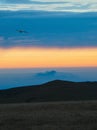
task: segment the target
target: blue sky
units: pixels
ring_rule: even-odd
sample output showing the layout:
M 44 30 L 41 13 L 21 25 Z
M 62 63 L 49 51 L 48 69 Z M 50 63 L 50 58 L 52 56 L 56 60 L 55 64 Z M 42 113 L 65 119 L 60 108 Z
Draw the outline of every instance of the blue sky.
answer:
M 97 4 L 96 0 L 92 0 L 92 1 L 88 0 L 84 1 L 84 0 L 36 0 L 1 0 L 0 3 L 0 47 L 4 47 L 25 46 L 29 46 L 50 47 L 89 47 L 93 46 L 93 47 L 97 46 L 97 12 Z M 19 29 L 23 29 L 28 31 L 30 33 L 26 34 L 19 34 L 16 30 Z
M 88 47 L 93 48 L 91 47 L 97 48 L 97 0 L 43 0 L 0 0 L 0 48 L 7 49 L 5 48 L 20 47 L 28 47 L 61 48 L 75 48 L 79 47 L 81 48 Z M 20 69 L 18 74 L 12 70 L 5 71 L 7 70 L 2 69 L 1 71 L 0 69 L 0 82 L 3 81 L 1 86 L 0 87 L 3 88 L 2 85 L 3 86 L 7 87 L 8 82 L 4 83 L 5 80 L 9 81 L 9 83 L 8 87 L 12 87 L 19 85 L 31 84 L 33 83 L 31 79 L 31 73 L 26 69 L 23 71 Z M 64 71 L 65 72 L 70 73 L 84 77 L 83 80 L 97 80 L 97 67 L 95 68 L 68 68 L 70 69 L 57 68 L 56 71 L 60 72 Z M 20 29 L 22 30 L 22 29 L 27 31 L 29 33 L 20 33 L 16 31 Z M 32 74 L 34 70 L 35 70 L 35 73 L 42 70 L 40 69 L 33 69 Z M 25 84 L 20 84 L 24 81 L 25 79 Z M 22 77 L 24 73 L 22 72 L 25 72 L 25 76 L 23 77 Z M 43 69 L 43 70 L 47 71 L 49 69 Z M 12 78 L 13 76 L 13 81 L 11 80 Z M 2 74 L 3 72 L 3 76 L 2 78 Z M 29 80 L 29 76 L 30 74 L 30 78 Z M 20 79 L 18 78 L 20 75 Z M 11 74 L 10 76 L 8 75 Z
M 0 21 L 0 47 L 5 47 L 24 46 L 30 46 L 49 47 L 86 47 L 97 46 L 97 14 L 92 12 L 93 13 L 70 13 L 46 12 L 35 12 L 15 11 L 17 12 L 9 11 L 0 11 L 0 16 L 1 14 Z M 29 32 L 25 34 L 20 34 L 15 30 L 22 29 L 23 29 Z

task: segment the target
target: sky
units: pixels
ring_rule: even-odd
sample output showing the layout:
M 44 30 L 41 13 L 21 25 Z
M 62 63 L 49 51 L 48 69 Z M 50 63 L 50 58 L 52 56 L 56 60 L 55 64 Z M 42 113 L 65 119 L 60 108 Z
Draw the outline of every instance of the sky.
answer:
M 1 7 L 0 11 L 1 10 L 9 10 L 14 11 L 23 10 L 27 10 L 32 11 L 30 10 L 34 11 L 32 10 L 38 11 L 36 10 L 43 11 L 61 11 L 66 12 L 64 11 L 75 12 L 96 12 L 97 10 L 97 1 L 95 0 L 85 0 L 87 1 L 81 0 L 20 0 L 22 1 L 18 0 L 17 1 L 13 0 L 2 0 L 0 1 Z
M 84 68 L 88 68 L 92 71 L 97 69 L 97 0 L 85 0 L 87 1 L 81 0 L 0 0 L 0 70 L 13 69 L 28 69 L 32 68 L 33 70 L 36 68 L 64 68 L 80 68 L 84 70 Z M 28 33 L 23 32 L 23 33 L 18 32 L 18 30 L 23 30 Z M 97 71 L 93 71 L 95 76 Z M 85 70 L 83 74 L 84 76 Z

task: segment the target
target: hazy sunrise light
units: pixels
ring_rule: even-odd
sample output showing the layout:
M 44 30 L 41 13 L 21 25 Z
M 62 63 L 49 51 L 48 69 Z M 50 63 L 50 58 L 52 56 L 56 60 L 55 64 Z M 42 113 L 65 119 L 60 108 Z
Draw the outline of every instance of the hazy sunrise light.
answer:
M 11 48 L 9 49 L 0 49 L 0 68 L 24 68 L 47 67 L 90 67 L 97 66 L 97 48 L 65 48 L 61 49 L 57 48 L 53 49 L 55 48 Z

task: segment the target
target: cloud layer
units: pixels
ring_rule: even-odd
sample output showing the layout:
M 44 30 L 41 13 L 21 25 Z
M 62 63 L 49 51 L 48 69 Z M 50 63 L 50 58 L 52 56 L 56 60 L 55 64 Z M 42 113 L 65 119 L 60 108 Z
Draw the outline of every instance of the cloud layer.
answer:
M 97 1 L 95 0 L 89 1 L 91 0 L 85 0 L 87 1 L 81 0 L 65 0 L 67 1 L 61 0 L 45 0 L 47 1 L 43 0 L 2 0 L 0 3 L 0 10 L 8 10 L 12 11 L 25 10 L 31 10 L 29 11 L 33 10 L 48 11 L 57 11 L 68 12 L 66 11 L 71 12 L 97 12 Z

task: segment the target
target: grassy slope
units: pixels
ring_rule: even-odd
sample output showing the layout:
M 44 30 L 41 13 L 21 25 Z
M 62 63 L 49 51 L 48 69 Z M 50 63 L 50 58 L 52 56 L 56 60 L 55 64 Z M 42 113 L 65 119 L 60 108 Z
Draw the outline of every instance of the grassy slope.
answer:
M 86 102 L 64 102 L 40 103 L 14 104 L 6 104 L 0 105 L 0 130 L 97 130 L 97 101 L 88 102 L 90 101 Z

